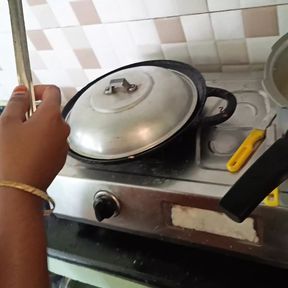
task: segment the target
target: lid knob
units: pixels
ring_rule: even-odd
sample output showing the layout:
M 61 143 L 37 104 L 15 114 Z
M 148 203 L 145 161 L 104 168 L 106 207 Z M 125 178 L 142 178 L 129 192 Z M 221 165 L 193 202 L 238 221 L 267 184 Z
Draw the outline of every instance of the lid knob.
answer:
M 106 95 L 110 95 L 117 92 L 117 90 L 123 90 L 129 93 L 131 93 L 138 89 L 136 84 L 131 84 L 124 78 L 120 78 L 118 79 L 112 79 L 109 84 L 110 85 L 106 87 L 104 92 Z

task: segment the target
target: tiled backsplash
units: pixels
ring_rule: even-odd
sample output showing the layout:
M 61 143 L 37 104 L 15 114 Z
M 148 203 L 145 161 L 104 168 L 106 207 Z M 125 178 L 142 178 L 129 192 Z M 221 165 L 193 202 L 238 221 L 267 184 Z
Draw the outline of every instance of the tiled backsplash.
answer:
M 225 71 L 257 69 L 262 69 L 273 44 L 282 35 L 288 32 L 288 1 L 274 0 L 27 0 L 23 2 L 31 64 L 35 83 L 54 83 L 61 86 L 65 100 L 74 95 L 77 90 L 104 73 L 114 68 L 134 62 L 152 59 L 174 59 L 191 64 L 202 71 Z M 8 9 L 8 1 L 0 0 L 0 98 L 8 98 L 11 90 L 17 84 Z

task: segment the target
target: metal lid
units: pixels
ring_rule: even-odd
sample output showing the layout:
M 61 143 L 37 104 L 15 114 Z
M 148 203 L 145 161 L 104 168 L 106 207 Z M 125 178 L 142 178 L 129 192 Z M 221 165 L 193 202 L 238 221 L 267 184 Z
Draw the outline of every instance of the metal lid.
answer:
M 286 34 L 277 41 L 273 46 L 265 67 L 263 86 L 273 100 L 279 105 L 283 107 L 288 107 L 288 83 L 287 79 L 288 71 L 288 34 Z
M 198 97 L 196 88 L 191 79 L 176 71 L 154 66 L 141 66 L 118 71 L 98 81 L 84 92 L 72 108 L 66 119 L 71 127 L 71 132 L 68 140 L 71 149 L 80 155 L 95 159 L 105 160 L 118 159 L 130 157 L 154 147 L 166 140 L 178 131 L 190 118 L 196 106 Z

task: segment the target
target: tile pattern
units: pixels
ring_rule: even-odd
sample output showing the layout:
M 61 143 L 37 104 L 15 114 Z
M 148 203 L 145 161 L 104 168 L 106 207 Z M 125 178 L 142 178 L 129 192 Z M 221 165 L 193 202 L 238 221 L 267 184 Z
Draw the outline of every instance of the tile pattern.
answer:
M 279 34 L 278 28 L 277 15 L 277 10 L 275 6 L 270 7 L 254 8 L 243 10 L 243 20 L 244 24 L 245 36 L 249 38 L 254 37 L 260 37 L 275 36 Z
M 54 83 L 62 88 L 64 102 L 68 99 L 87 83 L 117 67 L 139 61 L 154 59 L 174 59 L 191 64 L 202 71 L 212 72 L 219 71 L 241 71 L 262 69 L 272 45 L 283 35 L 288 32 L 288 5 L 288 1 L 276 0 L 132 0 L 23 0 L 32 70 L 35 83 Z M 0 1 L 0 55 L 6 55 L 0 58 L 0 88 L 4 98 L 9 97 L 11 91 L 17 80 L 13 55 L 11 32 L 7 1 Z

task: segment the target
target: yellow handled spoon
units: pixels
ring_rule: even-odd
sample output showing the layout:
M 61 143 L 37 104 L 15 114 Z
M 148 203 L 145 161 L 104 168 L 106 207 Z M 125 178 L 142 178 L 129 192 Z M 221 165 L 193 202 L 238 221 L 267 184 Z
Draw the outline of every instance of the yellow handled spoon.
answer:
M 266 132 L 266 128 L 269 127 L 272 122 L 276 116 L 276 112 L 273 110 L 265 116 L 259 126 L 254 128 L 245 139 L 238 149 L 237 150 L 232 156 L 229 160 L 226 165 L 227 170 L 230 172 L 234 173 L 239 171 L 245 164 L 249 158 L 253 153 L 257 144 L 262 140 L 265 138 Z

